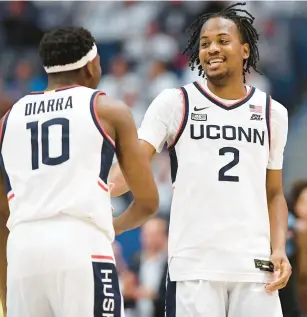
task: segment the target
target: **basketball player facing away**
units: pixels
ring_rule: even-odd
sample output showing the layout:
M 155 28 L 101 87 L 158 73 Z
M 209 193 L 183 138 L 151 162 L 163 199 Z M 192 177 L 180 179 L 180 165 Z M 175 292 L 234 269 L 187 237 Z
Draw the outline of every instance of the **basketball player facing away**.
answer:
M 165 89 L 151 104 L 138 132 L 141 146 L 149 161 L 161 150 L 166 140 L 170 156 L 172 181 L 174 189 L 170 219 L 169 242 L 169 281 L 167 285 L 166 316 L 187 317 L 278 317 L 282 316 L 278 292 L 288 281 L 291 270 L 285 251 L 287 224 L 287 208 L 283 192 L 282 181 L 283 152 L 287 137 L 287 110 L 262 91 L 245 85 L 245 76 L 252 68 L 256 70 L 258 55 L 257 43 L 258 35 L 253 26 L 253 18 L 248 12 L 236 7 L 242 3 L 231 6 L 220 12 L 199 17 L 191 26 L 192 36 L 186 51 L 190 53 L 190 66 L 197 66 L 201 75 L 205 75 L 207 80 L 192 83 L 178 89 Z M 115 164 L 111 170 L 109 181 L 115 184 L 112 195 L 118 195 L 129 189 Z
M 88 31 L 82 28 L 65 28 L 46 33 L 40 44 L 39 53 L 48 76 L 48 87 L 46 91 L 25 96 L 16 103 L 1 121 L 1 163 L 2 167 L 1 188 L 1 295 L 5 306 L 5 225 L 8 215 L 8 208 L 4 202 L 7 196 L 10 213 L 7 225 L 10 231 L 7 244 L 7 316 L 52 317 L 90 317 L 94 316 L 123 317 L 123 305 L 114 263 L 114 258 L 111 244 L 114 237 L 109 189 L 106 183 L 114 152 L 136 199 L 125 212 L 125 223 L 115 219 L 119 233 L 138 226 L 155 213 L 158 206 L 158 194 L 148 159 L 144 161 L 133 119 L 126 105 L 110 98 L 96 89 L 101 75 L 100 61 L 94 39 Z M 4 194 L 3 184 L 7 190 Z

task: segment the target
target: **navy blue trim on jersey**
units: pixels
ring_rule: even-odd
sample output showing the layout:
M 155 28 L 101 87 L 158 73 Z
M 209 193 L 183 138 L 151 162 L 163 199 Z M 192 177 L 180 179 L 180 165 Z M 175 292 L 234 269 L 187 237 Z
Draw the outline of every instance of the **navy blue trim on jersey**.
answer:
M 118 277 L 114 263 L 102 262 L 92 262 L 93 269 L 94 285 L 94 317 L 108 316 L 121 317 L 122 303 L 122 299 L 120 290 Z
M 193 82 L 194 85 L 200 93 L 206 97 L 210 101 L 223 109 L 228 110 L 228 111 L 231 110 L 235 109 L 246 103 L 250 100 L 253 95 L 255 91 L 255 87 L 251 87 L 251 90 L 250 90 L 248 95 L 244 98 L 238 102 L 228 106 L 225 105 L 216 99 L 215 99 L 211 96 L 200 86 L 198 82 Z
M 268 138 L 269 146 L 270 148 L 271 142 L 271 123 L 270 125 L 271 119 L 271 96 L 267 94 L 266 97 L 266 112 L 265 114 L 266 118 L 266 122 L 268 134 Z
M 180 128 L 179 129 L 173 142 L 169 147 L 168 149 L 170 150 L 175 147 L 175 146 L 179 140 L 186 126 L 188 120 L 189 112 L 189 100 L 187 92 L 185 88 L 184 87 L 180 87 L 182 88 L 178 88 L 182 91 L 183 95 L 184 103 L 184 110 L 183 108 L 184 113 Z
M 173 184 L 176 180 L 176 178 L 178 167 L 178 161 L 176 151 L 176 150 L 174 147 L 169 150 L 170 163 L 171 171 L 171 178 Z
M 104 95 L 104 93 L 100 91 L 95 91 L 92 96 L 90 100 L 90 110 L 94 124 L 95 124 L 98 130 L 102 135 L 104 139 L 104 143 L 105 142 L 109 143 L 110 146 L 114 148 L 114 146 L 109 139 L 109 137 L 102 128 L 98 118 L 96 117 L 95 110 L 95 101 L 97 96 L 98 98 L 98 95 Z
M 2 154 L 0 154 L 0 171 L 2 174 L 5 190 L 7 194 L 12 190 L 12 189 L 11 185 L 10 180 L 6 171 L 4 164 L 4 162 Z
M 109 173 L 112 163 L 115 151 L 114 147 L 110 145 L 107 141 L 108 140 L 104 138 L 101 153 L 101 163 L 99 176 L 107 185 L 107 181 Z
M 179 140 L 186 126 L 188 120 L 189 112 L 189 100 L 187 92 L 185 88 L 181 86 L 180 90 L 182 91 L 184 100 L 184 113 L 181 125 L 173 142 L 168 148 L 170 159 L 171 171 L 171 175 L 172 183 L 174 183 L 176 179 L 177 172 L 178 166 L 177 154 L 176 153 L 175 146 Z
M 2 174 L 5 188 L 7 194 L 12 190 L 10 180 L 7 173 L 5 168 L 4 161 L 2 153 L 2 147 L 6 130 L 8 118 L 10 114 L 11 110 L 10 109 L 6 115 L 5 115 L 3 123 L 2 131 L 0 142 L 0 170 Z
M 165 309 L 165 317 L 176 317 L 176 282 L 174 281 L 170 281 L 170 277 L 168 273 L 167 280 L 166 290 Z

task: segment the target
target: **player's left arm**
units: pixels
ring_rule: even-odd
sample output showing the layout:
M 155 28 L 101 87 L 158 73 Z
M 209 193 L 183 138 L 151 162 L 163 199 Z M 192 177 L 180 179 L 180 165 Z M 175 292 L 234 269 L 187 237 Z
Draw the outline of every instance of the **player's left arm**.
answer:
M 282 179 L 282 170 L 284 149 L 287 141 L 288 125 L 288 119 L 287 110 L 280 104 L 273 100 L 271 101 L 271 138 L 269 162 L 267 172 L 266 186 L 268 207 L 270 224 L 271 246 L 272 250 L 271 259 L 274 265 L 274 270 L 279 272 L 277 280 L 267 285 L 266 290 L 273 291 L 283 288 L 287 283 L 291 274 L 291 267 L 286 254 L 286 241 L 288 225 L 288 207 L 284 195 Z
M 6 249 L 8 234 L 8 230 L 7 226 L 6 226 L 9 214 L 9 210 L 6 192 L 5 191 L 3 178 L 0 172 L 0 294 L 2 306 L 4 312 L 4 316 L 6 316 L 6 289 L 7 267 Z

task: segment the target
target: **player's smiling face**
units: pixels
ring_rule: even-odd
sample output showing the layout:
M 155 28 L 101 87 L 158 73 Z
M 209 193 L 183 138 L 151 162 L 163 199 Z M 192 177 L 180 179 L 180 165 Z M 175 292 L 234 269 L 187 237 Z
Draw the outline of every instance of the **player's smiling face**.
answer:
M 249 47 L 247 43 L 243 44 L 241 41 L 241 37 L 236 24 L 232 21 L 228 19 L 220 17 L 215 17 L 208 20 L 202 27 L 200 34 L 199 59 L 208 79 L 212 81 L 225 79 L 237 75 L 241 75 L 243 71 L 243 61 L 249 57 Z

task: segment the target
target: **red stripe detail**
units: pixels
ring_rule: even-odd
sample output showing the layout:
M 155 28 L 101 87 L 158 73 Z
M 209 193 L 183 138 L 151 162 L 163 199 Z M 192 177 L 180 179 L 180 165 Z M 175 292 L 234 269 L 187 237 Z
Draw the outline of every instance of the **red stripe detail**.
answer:
M 35 95 L 38 94 L 36 95 L 40 94 L 44 94 L 44 91 L 34 91 L 29 93 L 32 95 Z
M 175 143 L 180 132 L 184 122 L 186 111 L 186 102 L 183 91 L 179 88 L 180 91 L 183 99 L 183 113 L 181 123 L 179 128 L 173 141 L 168 147 L 169 148 Z
M 91 258 L 94 259 L 105 260 L 109 260 L 114 261 L 113 257 L 111 256 L 97 255 L 92 255 Z
M 98 184 L 104 191 L 108 192 L 109 191 L 107 187 L 100 181 L 98 179 Z
M 105 130 L 102 125 L 99 119 L 99 116 L 98 116 L 96 107 L 97 101 L 98 96 L 103 95 L 105 95 L 105 93 L 101 92 L 99 94 L 98 92 L 93 101 L 93 104 L 94 114 L 97 122 L 105 135 L 111 143 L 115 149 L 115 142 L 113 140 Z
M 11 199 L 15 197 L 14 193 L 10 194 L 8 197 L 8 201 L 12 200 Z
M 248 87 L 250 88 L 247 94 L 239 100 L 232 104 L 226 104 L 224 103 L 220 100 L 216 99 L 216 98 L 209 90 L 204 88 L 200 83 L 201 82 L 197 82 L 200 88 L 213 99 L 217 102 L 224 105 L 226 107 L 231 107 L 241 102 L 249 96 L 252 90 L 252 87 Z

